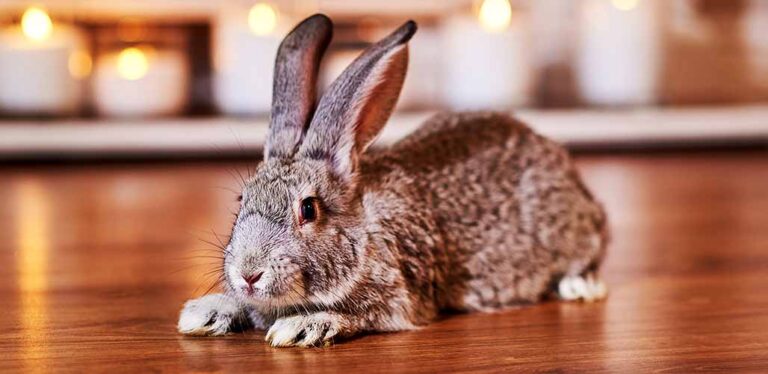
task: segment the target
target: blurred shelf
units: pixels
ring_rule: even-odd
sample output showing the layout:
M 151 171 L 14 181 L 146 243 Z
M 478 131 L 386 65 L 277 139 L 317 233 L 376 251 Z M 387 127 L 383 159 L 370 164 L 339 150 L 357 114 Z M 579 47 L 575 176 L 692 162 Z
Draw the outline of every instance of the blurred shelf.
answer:
M 30 121 L 0 121 L 0 159 L 11 160 L 74 158 L 102 159 L 121 157 L 226 157 L 237 156 L 260 157 L 260 150 L 267 134 L 267 120 L 212 118 L 208 119 L 173 119 L 142 121 L 96 120 Z M 768 147 L 768 106 L 739 106 L 717 108 L 655 109 L 598 111 L 592 110 L 520 110 L 516 115 L 539 132 L 563 143 L 572 148 L 587 149 L 682 147 L 706 147 L 715 144 L 748 144 Z M 377 144 L 388 145 L 407 135 L 433 114 L 425 112 L 395 115 L 386 127 Z

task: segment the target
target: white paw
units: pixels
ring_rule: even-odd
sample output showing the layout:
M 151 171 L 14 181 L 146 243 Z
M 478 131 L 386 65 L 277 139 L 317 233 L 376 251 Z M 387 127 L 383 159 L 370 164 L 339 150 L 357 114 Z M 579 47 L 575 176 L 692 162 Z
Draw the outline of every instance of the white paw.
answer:
M 234 299 L 228 296 L 221 294 L 213 294 L 204 296 L 200 298 L 187 301 L 182 309 L 177 326 L 179 332 L 188 335 L 223 335 L 230 331 L 232 326 L 242 318 L 242 309 Z
M 558 293 L 561 299 L 566 300 L 582 300 L 588 302 L 599 300 L 605 298 L 607 295 L 607 288 L 603 282 L 595 277 L 591 272 L 584 277 L 580 276 L 567 276 L 560 280 L 558 287 Z
M 323 346 L 332 344 L 334 337 L 338 335 L 342 330 L 343 326 L 341 318 L 337 315 L 321 312 L 306 316 L 300 315 L 278 319 L 271 327 L 268 332 L 265 339 L 272 347 L 281 347 L 298 346 L 302 347 Z

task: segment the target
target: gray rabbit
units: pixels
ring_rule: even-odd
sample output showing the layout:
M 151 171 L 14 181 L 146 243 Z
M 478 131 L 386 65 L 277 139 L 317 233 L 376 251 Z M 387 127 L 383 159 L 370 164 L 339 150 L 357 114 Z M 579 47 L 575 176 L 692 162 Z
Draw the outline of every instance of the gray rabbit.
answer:
M 407 67 L 409 42 L 417 27 L 411 20 L 364 52 L 332 84 L 316 106 L 315 84 L 320 60 L 332 36 L 332 23 L 325 15 L 315 15 L 301 22 L 283 41 L 277 54 L 271 120 L 264 160 L 242 190 L 241 207 L 224 254 L 225 292 L 187 301 L 181 313 L 177 330 L 188 335 L 221 335 L 245 325 L 267 330 L 266 340 L 273 346 L 316 346 L 361 333 L 415 329 L 431 322 L 442 310 L 491 312 L 535 302 L 553 292 L 567 300 L 593 300 L 605 297 L 606 289 L 596 276 L 607 243 L 606 215 L 581 181 L 565 149 L 504 114 L 485 112 L 436 115 L 408 137 L 383 152 L 365 153 L 390 116 L 399 95 Z

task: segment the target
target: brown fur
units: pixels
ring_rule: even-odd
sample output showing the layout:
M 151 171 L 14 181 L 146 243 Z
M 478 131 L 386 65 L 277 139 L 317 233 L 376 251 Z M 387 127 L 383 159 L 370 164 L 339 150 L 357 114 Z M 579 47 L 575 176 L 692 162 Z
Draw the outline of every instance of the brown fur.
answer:
M 270 141 L 279 149 L 294 149 L 292 139 L 303 139 L 296 154 L 268 153 L 243 190 L 242 204 L 225 253 L 226 294 L 206 296 L 186 303 L 178 326 L 182 333 L 216 335 L 226 333 L 248 318 L 255 327 L 268 329 L 267 340 L 274 346 L 311 346 L 368 331 L 397 331 L 427 324 L 444 310 L 491 311 L 538 301 L 563 279 L 597 271 L 606 249 L 606 220 L 603 210 L 584 187 L 565 149 L 506 115 L 488 112 L 440 114 L 429 120 L 420 129 L 385 151 L 363 154 L 369 142 L 383 127 L 400 90 L 407 59 L 404 46 L 415 30 L 415 24 L 409 22 L 355 60 L 323 98 L 308 129 L 285 126 Z M 316 220 L 305 224 L 298 219 L 300 202 L 310 196 L 320 203 Z M 260 279 L 249 288 L 246 279 L 258 273 Z M 307 132 L 285 136 L 292 131 Z

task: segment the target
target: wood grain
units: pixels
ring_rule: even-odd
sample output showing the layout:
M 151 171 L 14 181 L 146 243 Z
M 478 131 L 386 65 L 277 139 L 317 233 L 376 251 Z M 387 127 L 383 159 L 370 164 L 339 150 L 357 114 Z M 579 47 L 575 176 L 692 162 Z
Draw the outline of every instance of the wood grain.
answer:
M 533 371 L 577 372 L 722 371 L 768 371 L 768 214 L 768 152 L 708 154 L 606 155 L 583 156 L 578 159 L 587 182 L 605 203 L 612 219 L 613 241 L 604 271 L 611 293 L 607 302 L 592 304 L 550 302 L 501 313 L 448 316 L 421 331 L 366 336 L 325 349 L 273 349 L 264 345 L 262 332 L 248 332 L 221 338 L 189 338 L 176 334 L 175 324 L 180 305 L 189 297 L 201 294 L 211 282 L 203 275 L 217 263 L 211 246 L 201 240 L 216 241 L 210 230 L 227 233 L 240 177 L 253 163 L 210 163 L 8 166 L 0 168 L 0 348 L 2 371 L 196 371 L 428 372 Z

